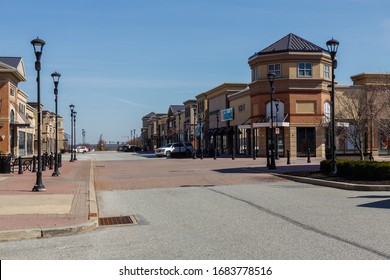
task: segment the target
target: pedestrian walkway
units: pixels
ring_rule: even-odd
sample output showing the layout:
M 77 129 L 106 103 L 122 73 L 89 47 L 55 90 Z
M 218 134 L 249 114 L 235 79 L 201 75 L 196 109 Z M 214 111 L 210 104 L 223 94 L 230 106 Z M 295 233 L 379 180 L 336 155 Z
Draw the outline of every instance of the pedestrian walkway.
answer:
M 23 174 L 0 174 L 0 240 L 7 240 L 42 237 L 49 237 L 54 235 L 58 235 L 81 232 L 93 229 L 97 227 L 97 215 L 96 202 L 93 185 L 93 170 L 91 161 L 79 161 L 73 162 L 63 161 L 60 171 L 61 177 L 52 177 L 53 170 L 46 169 L 42 174 L 42 179 L 43 183 L 46 188 L 46 192 L 31 192 L 36 182 L 36 174 L 26 170 Z

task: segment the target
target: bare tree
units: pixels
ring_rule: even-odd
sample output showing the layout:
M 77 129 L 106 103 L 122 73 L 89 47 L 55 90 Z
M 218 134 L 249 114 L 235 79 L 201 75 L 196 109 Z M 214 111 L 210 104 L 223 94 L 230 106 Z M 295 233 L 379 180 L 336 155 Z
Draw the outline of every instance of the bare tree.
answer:
M 339 125 L 337 129 L 337 134 L 353 144 L 355 148 L 359 153 L 361 161 L 364 159 L 364 153 L 369 145 L 370 156 L 372 153 L 374 138 L 374 134 L 380 126 L 389 128 L 386 133 L 390 134 L 390 123 L 389 119 L 390 105 L 390 97 L 387 80 L 385 76 L 374 83 L 366 83 L 362 85 L 354 85 L 347 89 L 342 93 L 336 94 L 336 118 L 338 121 L 349 125 Z

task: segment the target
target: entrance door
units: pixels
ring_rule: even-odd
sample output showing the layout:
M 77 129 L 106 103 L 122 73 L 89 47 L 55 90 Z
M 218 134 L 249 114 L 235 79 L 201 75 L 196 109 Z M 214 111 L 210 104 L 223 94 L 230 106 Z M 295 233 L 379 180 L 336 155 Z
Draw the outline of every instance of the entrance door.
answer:
M 303 128 L 297 128 L 297 156 L 299 156 L 303 157 L 308 155 L 308 148 L 310 148 L 310 156 L 316 156 L 316 141 L 315 128 L 313 127 L 305 127 Z

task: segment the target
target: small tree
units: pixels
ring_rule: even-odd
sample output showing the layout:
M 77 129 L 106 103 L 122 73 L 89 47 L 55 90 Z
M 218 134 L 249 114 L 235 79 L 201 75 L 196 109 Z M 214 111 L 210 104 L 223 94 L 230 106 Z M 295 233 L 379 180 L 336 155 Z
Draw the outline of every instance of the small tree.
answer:
M 105 143 L 105 142 L 102 137 L 102 135 L 101 133 L 99 140 L 97 144 L 96 150 L 98 151 L 102 151 L 106 150 Z

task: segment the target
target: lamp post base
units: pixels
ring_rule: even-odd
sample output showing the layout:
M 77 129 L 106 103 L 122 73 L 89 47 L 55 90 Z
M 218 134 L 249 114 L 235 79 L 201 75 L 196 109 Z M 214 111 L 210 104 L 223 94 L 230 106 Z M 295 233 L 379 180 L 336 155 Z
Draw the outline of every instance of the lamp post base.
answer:
M 37 174 L 37 179 L 36 183 L 33 188 L 32 191 L 35 192 L 45 192 L 46 190 L 46 189 L 42 182 L 42 176 L 41 172 L 38 171 Z
M 61 174 L 60 175 L 59 171 L 54 171 L 52 175 L 54 177 L 59 177 Z

